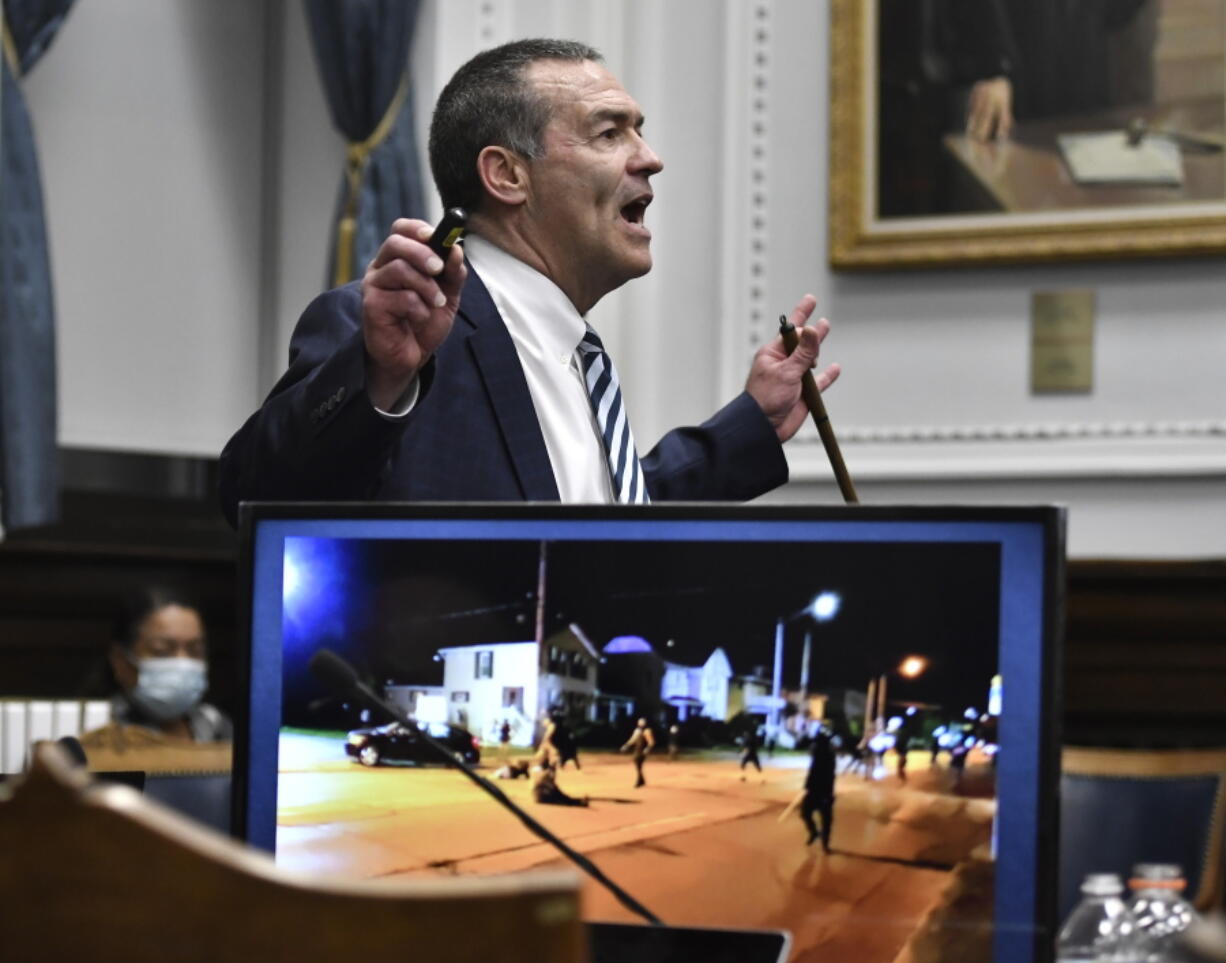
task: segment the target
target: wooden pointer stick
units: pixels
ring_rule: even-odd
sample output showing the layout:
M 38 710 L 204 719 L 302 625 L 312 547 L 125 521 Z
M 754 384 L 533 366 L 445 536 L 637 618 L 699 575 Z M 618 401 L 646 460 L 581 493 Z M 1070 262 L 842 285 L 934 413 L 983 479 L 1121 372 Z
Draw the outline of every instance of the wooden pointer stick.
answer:
M 802 378 L 802 396 L 814 420 L 826 453 L 833 469 L 837 484 L 846 504 L 857 504 L 859 500 L 853 483 L 844 462 L 818 387 L 811 371 L 806 370 Z M 780 333 L 787 351 L 790 355 L 799 344 L 799 336 L 794 326 L 781 314 L 780 319 Z

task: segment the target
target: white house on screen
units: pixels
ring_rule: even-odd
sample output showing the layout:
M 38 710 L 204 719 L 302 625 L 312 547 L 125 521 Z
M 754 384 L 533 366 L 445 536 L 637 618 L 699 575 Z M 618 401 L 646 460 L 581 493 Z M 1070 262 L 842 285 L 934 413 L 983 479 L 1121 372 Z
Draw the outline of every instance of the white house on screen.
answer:
M 691 715 L 720 720 L 728 719 L 729 697 L 729 681 L 734 674 L 724 649 L 717 647 L 702 665 L 696 666 L 683 665 L 665 660 L 663 678 L 661 684 L 661 698 L 663 702 L 676 708 L 679 720 L 684 721 Z
M 511 742 L 518 746 L 531 746 L 538 734 L 539 722 L 553 709 L 563 709 L 572 717 L 593 718 L 597 694 L 597 667 L 600 655 L 579 626 L 572 624 L 539 644 L 533 641 L 485 643 L 441 648 L 437 653 L 444 663 L 443 693 L 447 701 L 447 721 L 465 727 L 487 743 L 498 743 L 500 725 L 505 721 L 511 725 Z

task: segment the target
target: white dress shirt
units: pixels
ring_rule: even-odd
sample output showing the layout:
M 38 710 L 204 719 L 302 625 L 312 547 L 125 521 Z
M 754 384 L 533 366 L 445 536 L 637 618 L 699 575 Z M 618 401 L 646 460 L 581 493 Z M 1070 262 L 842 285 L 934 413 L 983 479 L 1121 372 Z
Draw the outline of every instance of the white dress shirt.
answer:
M 489 292 L 511 336 L 524 371 L 562 503 L 615 503 L 607 457 L 583 378 L 577 348 L 586 330 L 585 321 L 561 289 L 543 274 L 478 235 L 469 235 L 464 242 L 465 254 Z

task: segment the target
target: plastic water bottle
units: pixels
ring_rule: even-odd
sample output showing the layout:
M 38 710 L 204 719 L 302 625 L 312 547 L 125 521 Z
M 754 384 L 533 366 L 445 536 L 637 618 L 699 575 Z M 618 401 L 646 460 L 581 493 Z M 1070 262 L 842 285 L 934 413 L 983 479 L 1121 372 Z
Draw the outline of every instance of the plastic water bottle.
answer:
M 1083 897 L 1062 926 L 1057 937 L 1056 963 L 1136 963 L 1144 958 L 1138 951 L 1135 941 L 1135 922 L 1123 897 L 1124 887 L 1117 873 L 1088 874 L 1081 886 Z
M 1133 894 L 1129 906 L 1136 926 L 1137 944 L 1143 953 L 1141 958 L 1149 963 L 1161 963 L 1173 959 L 1171 952 L 1177 938 L 1198 918 L 1195 909 L 1182 895 L 1186 885 L 1181 867 L 1173 864 L 1148 863 L 1135 865 L 1128 885 Z

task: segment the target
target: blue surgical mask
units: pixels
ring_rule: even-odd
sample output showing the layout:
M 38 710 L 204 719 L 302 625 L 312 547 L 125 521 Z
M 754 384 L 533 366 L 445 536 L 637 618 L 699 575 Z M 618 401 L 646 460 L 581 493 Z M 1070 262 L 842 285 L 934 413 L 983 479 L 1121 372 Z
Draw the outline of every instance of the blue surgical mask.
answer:
M 199 703 L 207 687 L 207 668 L 202 660 L 183 657 L 154 657 L 142 659 L 135 663 L 138 670 L 137 684 L 129 693 L 129 699 L 146 715 L 159 722 L 168 722 L 183 716 Z

